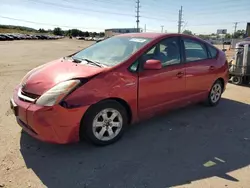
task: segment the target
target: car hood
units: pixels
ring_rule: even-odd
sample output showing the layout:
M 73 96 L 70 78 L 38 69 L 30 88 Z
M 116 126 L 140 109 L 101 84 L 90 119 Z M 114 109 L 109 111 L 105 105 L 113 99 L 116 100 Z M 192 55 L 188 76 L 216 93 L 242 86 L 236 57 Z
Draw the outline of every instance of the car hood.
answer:
M 37 95 L 42 95 L 43 93 L 51 88 L 60 82 L 68 80 L 75 78 L 87 78 L 95 75 L 108 69 L 109 68 L 102 68 L 90 65 L 75 63 L 67 60 L 61 59 L 60 59 L 45 64 L 36 68 L 32 70 L 26 75 L 21 83 L 23 87 L 22 90 L 25 92 Z

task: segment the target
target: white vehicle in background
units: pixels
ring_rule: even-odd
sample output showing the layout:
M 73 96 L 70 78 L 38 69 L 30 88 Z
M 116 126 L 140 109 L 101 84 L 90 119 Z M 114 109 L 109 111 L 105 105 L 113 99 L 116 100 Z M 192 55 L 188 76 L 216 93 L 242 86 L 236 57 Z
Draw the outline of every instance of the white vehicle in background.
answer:
M 81 36 L 77 36 L 76 39 L 79 40 L 85 40 L 85 38 Z
M 94 42 L 95 41 L 99 40 L 99 37 L 93 37 Z
M 105 39 L 104 37 L 99 37 L 101 38 L 97 38 L 99 39 L 95 41 L 98 42 L 99 42 Z
M 86 37 L 85 39 L 86 41 L 90 41 L 93 40 L 93 37 Z

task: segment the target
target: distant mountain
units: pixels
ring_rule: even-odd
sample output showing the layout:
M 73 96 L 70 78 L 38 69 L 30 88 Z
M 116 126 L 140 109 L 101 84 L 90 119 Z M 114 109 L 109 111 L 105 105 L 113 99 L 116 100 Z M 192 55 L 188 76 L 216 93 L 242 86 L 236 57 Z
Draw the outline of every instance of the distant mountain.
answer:
M 0 29 L 11 29 L 25 31 L 32 32 L 36 32 L 37 30 L 33 28 L 22 26 L 8 25 L 0 25 Z

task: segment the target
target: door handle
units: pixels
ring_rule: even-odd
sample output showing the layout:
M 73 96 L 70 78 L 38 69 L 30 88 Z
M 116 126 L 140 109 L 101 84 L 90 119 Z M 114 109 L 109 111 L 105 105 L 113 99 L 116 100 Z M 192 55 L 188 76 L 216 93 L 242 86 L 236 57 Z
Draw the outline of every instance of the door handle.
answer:
M 184 72 L 179 72 L 175 75 L 179 78 L 180 78 L 184 76 Z
M 216 68 L 214 66 L 210 66 L 209 69 L 210 70 L 214 70 Z

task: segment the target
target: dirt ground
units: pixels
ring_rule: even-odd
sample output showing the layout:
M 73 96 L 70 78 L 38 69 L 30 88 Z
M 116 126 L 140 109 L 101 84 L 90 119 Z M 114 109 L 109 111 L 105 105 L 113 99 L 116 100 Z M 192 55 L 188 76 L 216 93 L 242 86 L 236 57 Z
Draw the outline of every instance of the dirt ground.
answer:
M 221 102 L 216 108 L 210 108 L 199 105 L 192 106 L 169 113 L 164 116 L 159 117 L 131 126 L 124 136 L 122 140 L 113 145 L 105 147 L 95 147 L 86 143 L 66 145 L 54 145 L 40 142 L 21 132 L 9 107 L 9 101 L 14 87 L 28 71 L 37 66 L 46 62 L 74 52 L 88 45 L 86 41 L 64 40 L 54 41 L 22 41 L 0 42 L 0 166 L 0 187 L 10 187 L 21 188 L 32 187 L 36 188 L 43 187 L 53 187 L 67 188 L 71 187 L 92 188 L 106 188 L 110 187 L 123 188 L 159 188 L 174 187 L 217 188 L 226 187 L 239 188 L 250 188 L 250 88 L 246 87 L 236 86 L 229 84 Z
M 235 50 L 230 48 L 230 45 L 223 45 L 225 46 L 221 45 L 215 45 L 217 48 L 222 49 L 223 49 L 223 46 L 225 50 L 226 48 L 226 53 L 225 51 L 226 54 L 226 58 L 227 56 L 228 61 L 230 61 L 234 55 Z

